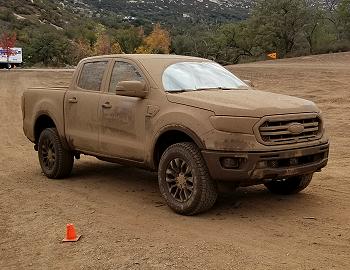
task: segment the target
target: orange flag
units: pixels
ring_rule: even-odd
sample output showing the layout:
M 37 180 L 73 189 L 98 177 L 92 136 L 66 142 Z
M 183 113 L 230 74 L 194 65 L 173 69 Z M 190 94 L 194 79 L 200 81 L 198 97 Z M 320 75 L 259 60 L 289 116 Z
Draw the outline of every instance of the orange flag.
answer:
M 270 53 L 266 55 L 272 59 L 277 59 L 277 54 L 275 51 L 274 53 Z

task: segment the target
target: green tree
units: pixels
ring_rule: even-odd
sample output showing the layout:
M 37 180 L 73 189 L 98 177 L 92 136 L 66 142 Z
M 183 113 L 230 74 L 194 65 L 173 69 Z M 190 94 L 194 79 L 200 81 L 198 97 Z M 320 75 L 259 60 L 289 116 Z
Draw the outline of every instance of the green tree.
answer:
M 176 35 L 172 38 L 171 49 L 175 54 L 182 55 L 190 55 L 193 47 L 188 36 L 184 34 L 178 34 L 180 35 Z
M 117 29 L 113 36 L 114 36 L 115 40 L 120 44 L 122 50 L 126 53 L 134 53 L 135 50 L 141 45 L 143 37 L 143 32 L 141 28 L 139 28 L 131 26 L 132 27 L 127 28 Z
M 338 8 L 340 0 L 326 0 L 324 1 L 325 19 L 332 25 L 334 34 L 335 34 L 336 40 L 341 40 L 341 24 L 338 11 Z
M 342 0 L 339 4 L 337 8 L 340 24 L 340 28 L 342 35 L 345 39 L 350 40 L 350 0 Z
M 27 55 L 28 60 L 32 63 L 41 63 L 45 66 L 61 66 L 65 64 L 72 64 L 72 59 L 71 55 L 73 50 L 71 44 L 68 39 L 54 31 L 42 30 L 44 31 L 37 31 L 34 35 L 30 42 L 30 46 L 26 46 L 28 57 Z
M 305 1 L 301 0 L 259 0 L 253 10 L 250 20 L 250 24 L 253 29 L 255 29 L 256 37 L 260 42 L 263 49 L 267 51 L 277 50 L 280 55 L 284 56 L 291 53 L 296 43 L 296 41 L 305 26 L 308 14 L 306 10 Z
M 234 23 L 226 24 L 220 27 L 216 32 L 217 38 L 217 43 L 220 50 L 219 59 L 218 57 L 217 61 L 224 64 L 228 64 L 237 63 L 242 56 L 251 57 L 257 52 L 254 38 L 254 34 L 251 30 L 250 26 L 245 22 L 240 23 Z
M 318 30 L 323 27 L 324 21 L 325 12 L 321 8 L 318 3 L 313 2 L 315 1 L 306 0 L 305 3 L 306 12 L 306 16 L 305 23 L 303 27 L 303 32 L 309 46 L 309 53 L 313 54 L 315 49 L 315 43 L 318 41 L 316 40 L 317 30 Z

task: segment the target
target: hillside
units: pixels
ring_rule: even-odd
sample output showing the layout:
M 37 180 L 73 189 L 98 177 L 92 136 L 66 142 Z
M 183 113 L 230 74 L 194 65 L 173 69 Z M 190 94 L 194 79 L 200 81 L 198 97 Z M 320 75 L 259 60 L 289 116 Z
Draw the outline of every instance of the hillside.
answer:
M 242 20 L 249 16 L 249 12 L 254 4 L 255 0 L 152 0 L 148 1 L 140 0 L 67 0 L 0 0 L 0 19 L 11 17 L 21 20 L 28 19 L 32 21 L 44 23 L 47 21 L 61 27 L 75 19 L 80 18 L 91 18 L 111 23 L 123 21 L 136 25 L 158 22 L 169 25 L 176 23 L 196 23 L 201 22 L 214 24 L 222 22 Z M 329 3 L 336 4 L 338 0 L 329 1 L 323 0 L 312 0 L 308 2 Z
M 134 21 L 138 20 L 145 21 L 160 21 L 164 22 L 183 21 L 196 21 L 217 22 L 221 22 L 229 20 L 239 20 L 247 17 L 249 9 L 253 1 L 251 0 L 241 0 L 237 1 L 233 0 L 175 0 L 171 1 L 155 0 L 150 1 L 136 0 L 125 1 L 119 0 L 103 0 L 99 1 L 89 0 L 84 0 L 88 5 L 100 11 L 105 14 L 109 12 L 116 13 L 124 19 L 130 21 Z
M 19 29 L 35 25 L 50 25 L 58 29 L 62 29 L 69 25 L 74 23 L 81 18 L 73 6 L 65 4 L 65 1 L 45 0 L 0 0 L 0 27 L 5 28 L 10 28 Z
M 65 0 L 61 1 L 55 0 L 0 0 L 0 27 L 16 20 L 24 21 L 28 24 L 37 23 L 43 24 L 44 23 L 52 24 L 59 27 L 63 27 L 80 18 L 89 18 L 109 23 L 125 22 L 136 25 L 143 25 L 149 23 L 161 22 L 170 25 L 174 23 L 202 22 L 213 23 L 244 19 L 248 16 L 249 8 L 251 7 L 253 0 L 241 0 L 237 1 L 231 0 L 170 0 L 166 1 L 160 0 L 147 1 L 133 0 L 126 1 L 120 0 L 102 0 L 98 1 L 92 0 Z

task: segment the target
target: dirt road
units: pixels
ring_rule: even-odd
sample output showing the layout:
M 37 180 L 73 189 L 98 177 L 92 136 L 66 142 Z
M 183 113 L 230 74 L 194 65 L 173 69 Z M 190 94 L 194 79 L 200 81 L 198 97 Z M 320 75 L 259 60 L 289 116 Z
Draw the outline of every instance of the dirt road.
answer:
M 221 194 L 218 202 L 212 211 L 196 217 L 184 217 L 174 214 L 163 202 L 158 191 L 156 175 L 142 170 L 105 163 L 90 157 L 84 157 L 75 163 L 73 174 L 69 179 L 57 181 L 48 180 L 42 175 L 33 146 L 23 135 L 21 122 L 20 95 L 26 87 L 68 83 L 72 71 L 0 71 L 0 269 L 210 269 L 350 269 L 350 54 L 337 54 L 233 66 L 232 70 L 243 78 L 252 80 L 259 89 L 293 95 L 313 100 L 318 103 L 325 115 L 327 127 L 332 139 L 332 146 L 329 166 L 321 173 L 316 175 L 310 187 L 299 195 L 288 197 L 272 195 L 262 187 L 240 189 L 234 192 Z M 65 225 L 68 221 L 74 223 L 83 237 L 78 243 L 64 245 L 60 241 L 65 235 Z

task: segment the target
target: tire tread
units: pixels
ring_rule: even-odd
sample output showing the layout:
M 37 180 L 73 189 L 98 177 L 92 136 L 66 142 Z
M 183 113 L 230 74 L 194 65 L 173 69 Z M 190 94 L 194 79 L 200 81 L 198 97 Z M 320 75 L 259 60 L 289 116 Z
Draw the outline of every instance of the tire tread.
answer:
M 201 179 L 200 183 L 201 191 L 201 195 L 194 206 L 188 209 L 184 209 L 180 211 L 173 209 L 177 212 L 184 215 L 195 215 L 206 211 L 210 209 L 214 205 L 216 201 L 218 196 L 216 183 L 212 180 L 209 174 L 208 169 L 201 154 L 199 149 L 194 143 L 188 142 L 174 144 L 167 148 L 161 159 L 160 166 L 163 162 L 164 158 L 168 152 L 173 151 L 180 148 L 189 153 L 193 159 L 196 167 L 199 173 L 198 177 Z M 159 174 L 159 178 L 161 177 Z
M 57 152 L 56 155 L 57 160 L 56 161 L 58 166 L 54 169 L 52 173 L 44 172 L 47 177 L 53 179 L 60 179 L 65 178 L 69 176 L 72 170 L 74 161 L 74 156 L 72 152 L 64 148 L 56 128 L 46 128 L 40 135 L 40 137 L 47 135 L 48 136 L 50 136 L 54 143 L 56 147 Z M 39 139 L 39 145 L 40 143 L 40 138 Z

